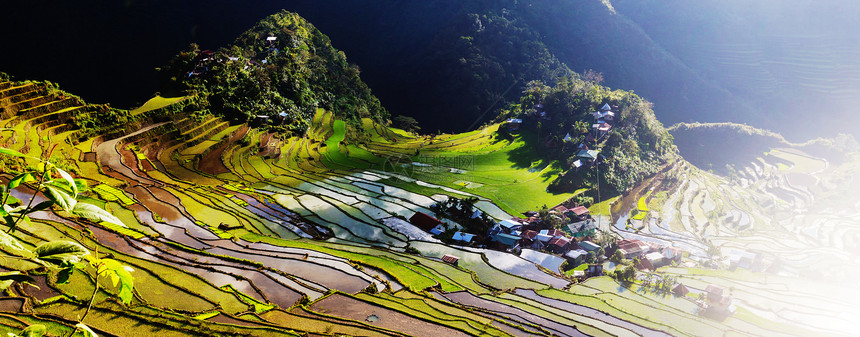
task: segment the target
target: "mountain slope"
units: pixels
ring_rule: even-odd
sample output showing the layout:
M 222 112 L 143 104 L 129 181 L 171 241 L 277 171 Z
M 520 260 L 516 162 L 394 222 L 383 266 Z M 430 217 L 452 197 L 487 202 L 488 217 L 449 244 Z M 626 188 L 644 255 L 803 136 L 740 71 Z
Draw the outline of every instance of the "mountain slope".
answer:
M 283 11 L 264 19 L 237 38 L 232 46 L 221 48 L 217 52 L 202 51 L 195 45 L 178 55 L 165 67 L 160 69 L 162 80 L 162 92 L 169 96 L 192 94 L 197 96 L 198 108 L 232 119 L 244 121 L 254 116 L 263 115 L 281 119 L 288 130 L 301 134 L 307 129 L 317 108 L 333 111 L 355 125 L 362 117 L 384 122 L 388 115 L 377 99 L 360 79 L 358 67 L 348 64 L 345 54 L 332 48 L 329 38 L 297 14 Z

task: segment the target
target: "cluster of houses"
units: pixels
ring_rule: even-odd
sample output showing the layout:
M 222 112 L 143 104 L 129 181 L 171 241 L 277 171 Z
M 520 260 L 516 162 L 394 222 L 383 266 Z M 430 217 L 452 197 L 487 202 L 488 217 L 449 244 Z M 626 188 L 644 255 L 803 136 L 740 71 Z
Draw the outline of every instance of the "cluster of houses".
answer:
M 660 244 L 633 239 L 618 240 L 613 247 L 604 247 L 588 239 L 598 230 L 598 226 L 586 207 L 574 204 L 569 208 L 562 204 L 549 209 L 549 216 L 561 217 L 566 224 L 566 230 L 551 228 L 539 217 L 537 212 L 525 212 L 526 218 L 513 218 L 499 221 L 485 233 L 474 234 L 457 231 L 451 238 L 454 244 L 475 246 L 516 253 L 554 272 L 560 272 L 559 267 L 566 260 L 569 266 L 577 266 L 587 262 L 590 254 L 597 262 L 605 260 L 617 250 L 623 258 L 636 261 L 635 267 L 642 271 L 653 271 L 662 266 L 670 264 L 674 261 L 678 263 L 685 252 L 677 248 L 664 246 Z M 408 221 L 415 226 L 434 235 L 438 236 L 446 232 L 448 227 L 441 221 L 430 215 L 417 211 Z M 446 258 L 456 264 L 455 256 Z
M 222 63 L 226 60 L 220 58 L 216 58 L 216 53 L 211 50 L 201 50 L 196 56 L 193 61 L 194 66 L 192 70 L 187 73 L 187 77 L 192 77 L 202 75 L 209 71 L 212 62 Z M 267 47 L 268 55 L 275 55 L 280 52 L 275 43 L 277 41 L 277 37 L 273 36 L 267 36 L 265 40 L 265 44 Z M 245 64 L 244 68 L 247 69 L 260 66 L 268 63 L 267 57 L 260 60 L 250 59 L 245 60 Z M 237 62 L 241 59 L 236 56 L 227 56 L 227 62 Z
M 538 212 L 528 212 L 524 214 L 529 218 L 513 218 L 499 221 L 485 233 L 473 234 L 459 231 L 454 233 L 451 240 L 456 244 L 486 247 L 497 250 L 518 253 L 530 260 L 534 257 L 535 262 L 545 262 L 540 264 L 555 272 L 560 272 L 559 267 L 566 259 L 570 265 L 578 265 L 585 262 L 590 251 L 597 255 L 602 248 L 597 244 L 586 239 L 598 229 L 597 224 L 591 218 L 587 207 L 576 205 L 571 208 L 559 205 L 548 211 L 554 216 L 563 217 L 570 221 L 566 231 L 548 227 L 538 216 Z M 417 211 L 408 221 L 422 230 L 438 236 L 448 229 L 443 222 L 430 215 Z M 597 267 L 592 269 L 590 276 L 601 274 L 603 268 Z M 448 256 L 443 261 L 456 264 L 456 257 Z
M 577 158 L 572 164 L 572 169 L 577 170 L 590 164 L 596 164 L 604 159 L 597 149 L 592 149 L 595 145 L 608 135 L 613 126 L 609 123 L 615 120 L 615 114 L 609 104 L 605 103 L 599 110 L 592 113 L 594 120 L 590 130 L 584 134 L 583 141 L 576 144 Z M 504 126 L 509 132 L 518 131 L 523 123 L 523 119 L 517 118 L 511 118 L 505 121 Z M 536 111 L 541 111 L 537 113 L 538 119 L 545 120 L 551 119 L 544 110 L 542 104 L 536 104 L 534 107 Z M 574 141 L 574 137 L 568 132 L 562 139 L 563 147 L 568 149 L 570 143 Z

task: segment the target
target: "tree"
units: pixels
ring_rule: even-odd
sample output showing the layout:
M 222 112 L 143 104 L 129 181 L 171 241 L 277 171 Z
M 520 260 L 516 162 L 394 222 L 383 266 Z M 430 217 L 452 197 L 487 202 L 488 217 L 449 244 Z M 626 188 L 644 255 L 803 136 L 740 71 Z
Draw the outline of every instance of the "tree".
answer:
M 416 119 L 410 116 L 396 115 L 392 120 L 395 127 L 405 130 L 409 132 L 417 132 L 421 130 Z
M 621 249 L 616 249 L 615 251 L 610 258 L 610 261 L 616 264 L 620 264 L 623 259 L 623 255 L 620 250 Z

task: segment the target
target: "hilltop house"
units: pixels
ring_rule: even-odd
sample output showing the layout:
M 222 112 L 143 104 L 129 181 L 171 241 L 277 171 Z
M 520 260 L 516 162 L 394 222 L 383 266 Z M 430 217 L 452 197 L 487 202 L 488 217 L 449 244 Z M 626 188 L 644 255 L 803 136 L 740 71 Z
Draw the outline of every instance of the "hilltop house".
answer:
M 508 119 L 505 123 L 505 127 L 506 127 L 508 131 L 518 131 L 522 123 L 522 119 L 518 119 L 512 118 Z
M 598 158 L 599 152 L 598 150 L 580 150 L 577 154 L 576 156 L 588 162 L 592 162 L 594 161 Z
M 447 254 L 441 258 L 443 262 L 445 262 L 455 266 L 457 266 L 459 259 L 459 257 L 451 255 L 447 255 Z
M 606 121 L 610 121 L 614 120 L 614 116 L 615 116 L 614 112 L 612 112 L 610 107 L 607 102 L 599 111 L 595 112 L 592 113 L 596 121 L 601 122 Z
M 610 130 L 612 126 L 604 121 L 604 122 L 592 124 L 592 128 L 595 134 L 595 138 L 599 140 L 600 139 L 607 135 Z

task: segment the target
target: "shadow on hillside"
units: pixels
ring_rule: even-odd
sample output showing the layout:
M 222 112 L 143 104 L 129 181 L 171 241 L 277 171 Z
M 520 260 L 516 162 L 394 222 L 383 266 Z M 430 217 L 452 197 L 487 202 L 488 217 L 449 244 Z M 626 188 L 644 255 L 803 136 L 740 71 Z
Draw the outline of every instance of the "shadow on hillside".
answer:
M 512 163 L 511 168 L 520 169 L 528 169 L 533 167 L 541 169 L 551 162 L 547 159 L 546 159 L 540 146 L 539 146 L 537 137 L 534 133 L 523 131 L 518 136 L 524 143 L 524 145 L 510 151 L 508 151 L 508 160 Z
M 701 169 L 710 170 L 714 173 L 726 176 L 730 171 L 729 166 L 739 169 L 756 161 L 772 148 L 789 145 L 781 139 L 770 135 L 752 133 L 740 128 L 713 125 L 693 128 L 672 130 L 671 134 L 682 156 L 689 162 Z

